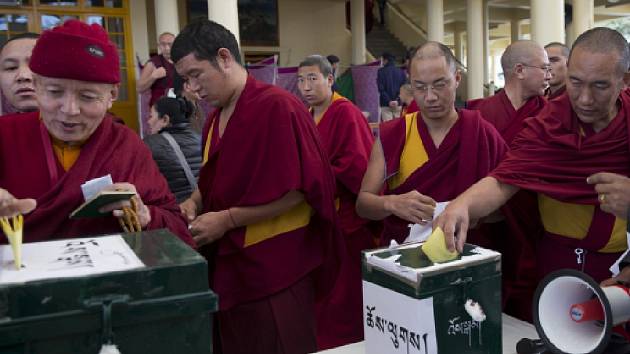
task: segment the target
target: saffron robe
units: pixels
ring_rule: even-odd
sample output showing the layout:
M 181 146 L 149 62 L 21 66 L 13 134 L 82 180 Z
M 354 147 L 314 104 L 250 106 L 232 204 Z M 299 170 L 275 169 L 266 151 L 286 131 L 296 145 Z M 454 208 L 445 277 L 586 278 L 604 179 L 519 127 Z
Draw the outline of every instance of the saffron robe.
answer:
M 507 146 L 496 129 L 482 118 L 478 111 L 458 110 L 459 118 L 447 134 L 440 146 L 436 148 L 426 125 L 419 112 L 388 122 L 382 123 L 380 127 L 380 137 L 386 163 L 386 194 L 402 194 L 415 190 L 422 194 L 429 196 L 438 202 L 450 201 L 456 197 L 495 168 L 507 150 Z M 385 219 L 381 242 L 386 246 L 392 238 L 401 243 L 409 233 L 408 222 L 392 215 Z
M 106 116 L 94 132 L 82 146 L 78 158 L 67 173 L 53 152 L 51 135 L 39 118 L 39 112 L 27 113 L 5 116 L 0 119 L 0 187 L 6 189 L 17 198 L 33 198 L 37 200 L 37 209 L 25 216 L 24 241 L 30 242 L 100 234 L 121 232 L 119 224 L 112 215 L 96 219 L 68 219 L 71 212 L 84 202 L 80 185 L 89 180 L 111 174 L 113 182 L 128 182 L 134 184 L 138 193 L 151 212 L 151 221 L 146 229 L 168 228 L 190 246 L 194 244 L 174 197 L 152 158 L 151 153 L 135 132 Z
M 336 281 L 344 251 L 343 240 L 338 227 L 334 199 L 335 183 L 328 159 L 322 147 L 312 118 L 302 103 L 294 96 L 280 88 L 262 83 L 249 76 L 221 138 L 218 132 L 220 108 L 210 116 L 204 146 L 205 163 L 200 172 L 199 187 L 203 202 L 203 213 L 237 207 L 264 205 L 279 199 L 294 189 L 304 194 L 304 201 L 278 217 L 231 230 L 211 245 L 199 248 L 209 261 L 211 287 L 219 296 L 220 311 L 237 311 L 243 304 L 262 300 L 291 287 L 305 277 L 313 277 L 317 297 L 321 299 L 329 294 Z M 247 337 L 247 324 L 256 332 L 256 323 L 228 324 L 220 320 L 229 316 L 219 315 L 221 331 L 232 325 L 239 326 Z M 224 349 L 227 353 L 240 344 L 221 335 Z M 288 329 L 278 328 L 280 333 Z
M 361 250 L 376 248 L 374 240 L 377 235 L 373 223 L 359 217 L 355 210 L 356 199 L 367 167 L 374 139 L 367 121 L 360 110 L 351 102 L 335 93 L 331 104 L 319 119 L 315 118 L 322 143 L 328 155 L 336 181 L 336 189 L 339 202 L 339 222 L 346 245 L 347 254 L 342 265 L 340 274 L 332 294 L 317 306 L 318 350 L 327 349 L 363 340 L 362 280 L 361 267 Z
M 630 99 L 627 94 L 621 94 L 617 102 L 619 113 L 602 132 L 595 133 L 590 125 L 580 122 L 572 109 L 568 96 L 564 95 L 548 103 L 538 116 L 526 120 L 525 127 L 515 139 L 505 159 L 491 175 L 500 181 L 537 192 L 542 221 L 546 232 L 537 250 L 539 275 L 544 275 L 558 268 L 572 268 L 584 271 L 599 281 L 611 277 L 608 269 L 626 247 L 626 221 L 604 212 L 599 207 L 598 197 L 593 185 L 586 184 L 586 178 L 594 173 L 607 172 L 630 176 L 630 143 L 629 139 Z
M 502 253 L 503 291 L 503 299 L 504 311 L 514 316 L 531 322 L 531 302 L 538 280 L 535 276 L 535 249 L 537 240 L 541 238 L 543 230 L 540 222 L 535 194 L 527 191 L 522 191 L 513 196 L 510 200 L 501 210 L 505 218 L 506 226 L 495 225 L 494 232 L 508 233 L 509 237 L 494 238 L 503 241 L 500 245 L 492 245 Z M 496 94 L 487 98 L 474 100 L 467 102 L 467 108 L 479 110 L 484 118 L 494 125 L 509 145 L 522 128 L 524 120 L 539 113 L 546 103 L 545 99 L 541 96 L 533 96 L 516 111 L 505 91 L 501 90 Z

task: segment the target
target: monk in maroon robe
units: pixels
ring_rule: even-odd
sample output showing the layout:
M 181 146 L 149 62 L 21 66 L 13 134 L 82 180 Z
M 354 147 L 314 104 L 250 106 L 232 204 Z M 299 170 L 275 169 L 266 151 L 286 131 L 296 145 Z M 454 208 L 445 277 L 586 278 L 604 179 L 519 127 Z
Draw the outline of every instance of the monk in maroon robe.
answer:
M 537 264 L 540 277 L 560 268 L 571 268 L 583 271 L 600 281 L 609 277 L 608 269 L 626 247 L 626 220 L 614 212 L 615 205 L 619 200 L 619 181 L 627 181 L 630 174 L 629 135 L 630 101 L 626 95 L 620 93 L 624 86 L 623 77 L 630 64 L 627 42 L 622 35 L 613 30 L 600 27 L 587 31 L 578 37 L 570 53 L 568 68 L 567 95 L 554 100 L 537 116 L 526 121 L 525 127 L 515 139 L 505 159 L 490 176 L 482 180 L 451 203 L 435 223 L 445 231 L 449 248 L 462 248 L 470 221 L 484 216 L 501 206 L 521 187 L 538 193 L 538 205 L 545 234 L 537 249 Z
M 216 349 L 221 353 L 306 353 L 316 351 L 314 303 L 329 294 L 336 281 L 343 252 L 343 240 L 338 230 L 334 199 L 335 189 L 334 178 L 312 118 L 302 103 L 293 95 L 279 88 L 256 81 L 242 66 L 236 38 L 224 27 L 207 19 L 190 24 L 178 35 L 173 45 L 172 54 L 178 72 L 188 83 L 191 90 L 218 108 L 210 117 L 203 150 L 205 162 L 200 172 L 198 191 L 180 207 L 192 221 L 191 230 L 202 253 L 208 258 L 211 288 L 219 295 L 218 332 L 215 338 Z
M 323 350 L 363 340 L 363 324 L 361 257 L 361 251 L 374 248 L 377 231 L 368 221 L 357 216 L 355 210 L 356 198 L 360 188 L 362 178 L 366 171 L 370 153 L 374 139 L 366 119 L 361 112 L 353 103 L 332 91 L 333 78 L 331 66 L 324 57 L 313 54 L 300 63 L 298 73 L 298 87 L 303 97 L 310 106 L 310 110 L 319 132 L 324 148 L 327 152 L 336 180 L 338 203 L 339 224 L 345 241 L 347 254 L 342 266 L 339 278 L 331 296 L 317 306 L 318 349 Z
M 118 93 L 119 73 L 118 53 L 114 44 L 110 42 L 104 29 L 97 25 L 90 25 L 71 19 L 61 26 L 44 32 L 33 50 L 30 67 L 36 75 L 35 85 L 40 112 L 11 115 L 0 118 L 0 195 L 10 193 L 9 202 L 15 205 L 27 203 L 28 207 L 14 208 L 13 212 L 24 212 L 36 206 L 33 212 L 25 216 L 24 242 L 28 242 L 117 232 L 121 230 L 116 218 L 109 216 L 98 219 L 69 219 L 71 212 L 85 201 L 80 186 L 87 181 L 110 174 L 115 184 L 107 188 L 136 192 L 137 214 L 142 229 L 168 228 L 190 245 L 194 246 L 184 218 L 179 215 L 177 205 L 147 148 L 136 134 L 121 124 L 114 123 L 106 113 Z M 122 216 L 121 202 L 102 208 L 112 210 L 115 217 Z M 71 61 L 77 64 L 66 65 Z
M 570 49 L 565 45 L 558 42 L 553 42 L 548 44 L 544 47 L 549 59 L 551 70 L 551 76 L 549 80 L 549 86 L 546 92 L 545 96 L 547 100 L 551 100 L 561 96 L 566 92 L 566 84 L 567 62 Z
M 522 129 L 524 119 L 536 115 L 545 104 L 545 99 L 542 97 L 550 77 L 550 65 L 545 50 L 535 42 L 522 40 L 509 45 L 502 56 L 501 61 L 506 80 L 504 89 L 491 97 L 467 101 L 466 108 L 480 111 L 483 117 L 494 125 L 509 145 L 518 132 Z
M 402 243 L 409 233 L 408 224 L 425 224 L 432 219 L 435 203 L 449 201 L 480 179 L 486 176 L 499 162 L 507 148 L 499 133 L 476 112 L 467 110 L 457 111 L 454 106 L 455 92 L 461 77 L 455 66 L 455 60 L 450 50 L 440 43 L 429 42 L 418 49 L 411 62 L 411 82 L 420 111 L 380 125 L 380 140 L 375 143 L 357 202 L 357 210 L 360 216 L 376 220 L 385 220 L 382 242 L 387 245 L 392 239 Z M 384 195 L 380 195 L 384 181 L 386 182 Z
M 164 32 L 159 35 L 158 40 L 158 44 L 159 54 L 150 58 L 142 69 L 140 76 L 137 82 L 137 91 L 142 93 L 150 90 L 149 110 L 153 106 L 158 99 L 166 95 L 169 89 L 173 88 L 176 73 L 175 68 L 170 56 L 171 47 L 176 36 L 169 32 Z
M 541 46 L 532 41 L 516 41 L 506 48 L 501 60 L 505 77 L 505 88 L 491 97 L 469 101 L 466 108 L 479 110 L 484 118 L 494 125 L 509 145 L 522 128 L 525 119 L 536 115 L 545 106 L 544 91 L 551 76 L 550 71 L 551 67 L 545 51 Z M 509 314 L 522 319 L 531 321 L 530 315 L 531 299 L 536 287 L 534 246 L 542 234 L 542 226 L 540 226 L 535 193 L 523 191 L 513 197 L 501 211 L 506 220 L 501 226 L 498 222 L 493 229 L 486 231 L 496 233 L 493 238 L 498 242 L 490 247 L 502 253 L 503 292 L 502 290 L 504 311 Z M 505 238 L 505 234 L 511 235 Z

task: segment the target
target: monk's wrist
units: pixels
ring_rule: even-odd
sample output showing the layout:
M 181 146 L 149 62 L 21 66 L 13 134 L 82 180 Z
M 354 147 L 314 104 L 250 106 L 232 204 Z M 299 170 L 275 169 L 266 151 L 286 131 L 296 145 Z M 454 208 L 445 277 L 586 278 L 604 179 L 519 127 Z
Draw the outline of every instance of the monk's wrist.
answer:
M 392 200 L 395 195 L 384 195 L 383 197 L 382 195 L 383 201 L 383 208 L 385 212 L 389 215 L 393 214 L 394 212 L 393 200 Z
M 224 224 L 227 232 L 228 231 L 234 229 L 238 227 L 238 225 L 235 219 L 231 210 L 232 209 L 227 209 L 223 211 L 224 217 Z

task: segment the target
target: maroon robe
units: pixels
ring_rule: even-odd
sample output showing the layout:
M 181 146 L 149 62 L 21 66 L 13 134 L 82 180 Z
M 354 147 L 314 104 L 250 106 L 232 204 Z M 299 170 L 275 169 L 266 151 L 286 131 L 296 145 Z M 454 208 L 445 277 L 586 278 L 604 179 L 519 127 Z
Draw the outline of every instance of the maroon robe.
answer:
M 544 106 L 546 102 L 542 96 L 535 96 L 531 98 L 522 106 L 516 111 L 504 90 L 500 90 L 499 92 L 492 96 L 485 98 L 477 99 L 469 101 L 465 104 L 467 109 L 480 111 L 483 118 L 490 122 L 501 134 L 508 146 L 513 139 L 523 127 L 523 121 L 527 118 L 536 115 Z
M 563 95 L 566 91 L 566 86 L 564 85 L 556 91 L 552 93 L 551 93 L 550 89 L 549 91 L 545 96 L 545 98 L 549 101 L 559 97 Z
M 173 63 L 167 60 L 162 54 L 150 57 L 150 61 L 156 69 L 162 67 L 166 70 L 166 76 L 155 81 L 150 88 L 151 93 L 151 97 L 149 103 L 149 108 L 153 106 L 158 99 L 166 95 L 168 90 L 173 87 L 173 84 L 176 73 L 176 70 Z
M 401 111 L 401 118 L 408 114 L 414 113 L 419 111 L 419 108 L 414 98 L 410 104 Z
M 493 231 L 498 233 L 509 234 L 509 237 L 503 237 L 501 243 L 493 247 L 502 253 L 503 289 L 503 299 L 504 311 L 521 319 L 531 321 L 531 302 L 538 280 L 535 276 L 535 245 L 542 235 L 543 230 L 539 218 L 536 194 L 526 191 L 521 191 L 514 196 L 501 210 L 507 225 L 501 227 L 497 224 Z M 522 128 L 524 120 L 539 113 L 546 103 L 545 99 L 541 96 L 534 96 L 516 111 L 505 91 L 501 90 L 496 94 L 487 98 L 474 100 L 467 102 L 467 108 L 479 110 L 484 118 L 494 125 L 509 145 Z
M 283 327 L 279 322 L 256 323 L 230 320 L 232 314 L 241 310 L 245 303 L 259 302 L 264 307 L 264 300 L 288 289 L 292 289 L 306 279 L 314 281 L 316 295 L 321 299 L 329 294 L 336 281 L 341 260 L 345 251 L 338 227 L 334 201 L 335 185 L 329 162 L 321 146 L 314 122 L 305 107 L 296 97 L 282 89 L 257 81 L 250 75 L 221 138 L 218 134 L 219 108 L 210 116 L 206 136 L 210 134 L 208 160 L 200 171 L 199 188 L 202 196 L 204 213 L 238 207 L 265 205 L 280 198 L 293 189 L 302 192 L 306 202 L 312 209 L 310 220 L 305 226 L 273 236 L 255 244 L 247 244 L 247 232 L 250 226 L 233 229 L 211 245 L 200 249 L 209 261 L 211 287 L 219 295 L 220 309 L 218 316 L 222 344 L 225 352 L 240 352 L 243 340 L 256 340 L 267 326 L 274 325 L 280 335 L 306 325 L 309 319 Z M 314 350 L 315 334 L 313 330 L 311 344 L 304 340 L 301 351 Z M 242 336 L 230 336 L 231 328 L 238 328 Z M 314 316 L 312 304 L 304 303 L 310 316 Z M 260 353 L 274 353 L 273 349 L 260 347 Z
M 339 199 L 339 222 L 346 245 L 346 258 L 343 263 L 338 280 L 332 294 L 322 303 L 318 304 L 317 313 L 318 341 L 318 349 L 323 350 L 363 340 L 361 253 L 362 250 L 375 248 L 376 231 L 368 221 L 359 217 L 355 210 L 356 199 L 367 167 L 374 139 L 367 121 L 360 110 L 349 100 L 336 95 L 335 98 L 323 115 L 317 126 L 324 149 L 327 151 L 337 183 L 337 195 Z
M 576 268 L 584 271 L 599 281 L 611 276 L 608 270 L 620 253 L 603 253 L 597 252 L 608 242 L 615 219 L 614 215 L 603 212 L 599 207 L 598 196 L 593 185 L 586 184 L 586 178 L 594 173 L 607 172 L 630 176 L 630 142 L 629 137 L 630 97 L 624 93 L 619 96 L 618 104 L 620 108 L 618 114 L 605 129 L 596 134 L 590 125 L 581 123 L 573 111 L 568 96 L 564 95 L 550 102 L 538 116 L 526 120 L 525 127 L 514 140 L 512 147 L 505 159 L 491 174 L 500 181 L 543 194 L 562 202 L 595 206 L 593 219 L 586 237 L 582 240 L 546 233 L 537 250 L 540 276 L 559 268 Z M 579 248 L 584 249 L 586 260 L 582 265 L 577 265 L 575 250 Z
M 19 198 L 33 198 L 37 200 L 37 208 L 25 217 L 24 242 L 43 241 L 62 238 L 121 232 L 119 224 L 113 216 L 99 218 L 69 219 L 70 213 L 85 201 L 80 187 L 85 181 L 111 174 L 113 182 L 128 182 L 134 184 L 140 196 L 151 212 L 151 221 L 146 229 L 168 228 L 189 245 L 194 246 L 194 242 L 188 231 L 185 219 L 181 216 L 178 205 L 154 162 L 150 151 L 134 132 L 121 124 L 115 123 L 107 116 L 82 147 L 79 158 L 66 173 L 53 152 L 50 134 L 39 118 L 39 112 L 3 116 L 0 120 L 0 186 Z M 1 244 L 7 240 L 2 238 Z
M 418 111 L 418 131 L 429 160 L 411 174 L 401 185 L 394 189 L 386 188 L 385 194 L 402 194 L 415 190 L 422 194 L 429 196 L 438 202 L 450 201 L 486 175 L 496 167 L 506 151 L 507 146 L 495 128 L 481 118 L 479 111 L 458 110 L 459 118 L 447 134 L 439 148 L 435 147 L 426 125 Z M 400 158 L 406 141 L 406 119 L 400 118 L 380 125 L 380 136 L 386 163 L 386 176 L 391 177 L 399 171 Z M 385 219 L 381 243 L 388 244 L 393 239 L 401 243 L 409 233 L 408 221 L 398 218 L 394 214 Z

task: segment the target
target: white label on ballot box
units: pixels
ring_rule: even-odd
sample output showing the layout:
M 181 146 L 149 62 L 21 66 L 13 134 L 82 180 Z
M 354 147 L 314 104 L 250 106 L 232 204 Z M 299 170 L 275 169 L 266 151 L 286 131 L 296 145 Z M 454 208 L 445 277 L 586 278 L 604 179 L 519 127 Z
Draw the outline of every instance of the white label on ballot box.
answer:
M 437 345 L 433 306 L 433 298 L 416 299 L 363 280 L 363 300 L 364 326 L 366 354 L 400 353 L 409 354 L 437 354 Z
M 120 235 L 112 235 L 99 237 L 70 239 L 55 241 L 28 243 L 22 244 L 22 266 L 21 270 L 16 270 L 13 261 L 13 254 L 9 245 L 0 245 L 0 284 L 19 283 L 37 280 L 56 278 L 85 276 L 116 271 L 122 271 L 145 266 Z

